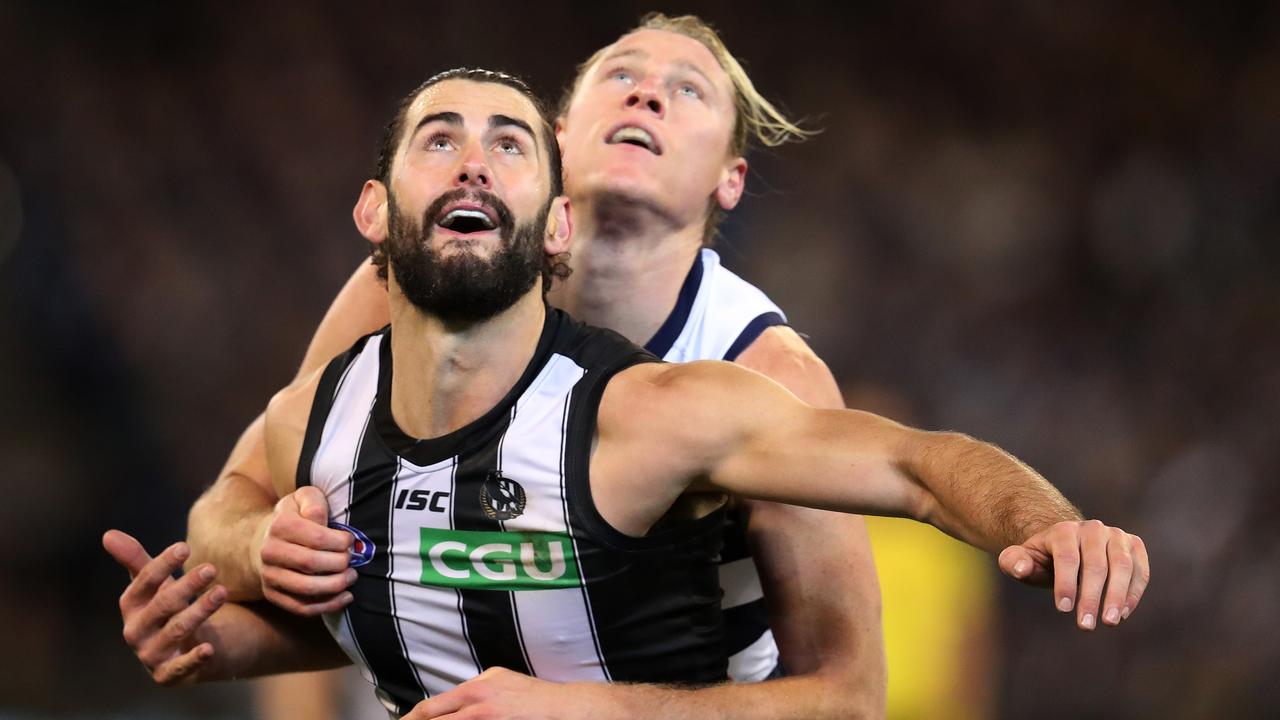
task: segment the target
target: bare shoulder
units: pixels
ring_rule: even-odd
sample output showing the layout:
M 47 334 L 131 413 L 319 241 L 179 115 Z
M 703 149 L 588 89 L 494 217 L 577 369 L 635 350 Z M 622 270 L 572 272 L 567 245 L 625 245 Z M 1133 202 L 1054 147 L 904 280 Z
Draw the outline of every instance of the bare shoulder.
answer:
M 312 371 L 276 393 L 269 402 L 265 416 L 265 436 L 270 474 L 278 496 L 282 497 L 296 489 L 296 469 L 312 405 L 324 367 Z
M 637 365 L 618 373 L 607 385 L 601 404 L 601 413 L 608 411 L 628 412 L 640 408 L 677 408 L 684 404 L 704 401 L 740 388 L 744 382 L 750 384 L 753 373 L 749 373 L 731 363 L 720 361 L 703 360 L 686 363 L 649 363 Z
M 818 407 L 843 407 L 843 401 L 837 384 L 829 368 L 800 335 L 788 326 L 779 325 L 768 328 L 736 358 L 735 363 L 759 372 L 781 384 L 805 402 Z

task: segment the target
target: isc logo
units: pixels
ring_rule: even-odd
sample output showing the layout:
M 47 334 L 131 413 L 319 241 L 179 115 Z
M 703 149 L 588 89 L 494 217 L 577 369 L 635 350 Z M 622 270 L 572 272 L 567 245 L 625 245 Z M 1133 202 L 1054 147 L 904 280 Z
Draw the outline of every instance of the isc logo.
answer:
M 432 512 L 445 512 L 446 510 L 442 503 L 451 496 L 451 492 L 420 490 L 413 490 L 403 489 L 398 493 L 395 508 L 416 511 L 427 509 Z
M 421 582 L 426 585 L 493 590 L 536 590 L 577 587 L 580 583 L 571 537 L 558 533 L 461 531 L 421 527 L 420 555 L 422 560 Z

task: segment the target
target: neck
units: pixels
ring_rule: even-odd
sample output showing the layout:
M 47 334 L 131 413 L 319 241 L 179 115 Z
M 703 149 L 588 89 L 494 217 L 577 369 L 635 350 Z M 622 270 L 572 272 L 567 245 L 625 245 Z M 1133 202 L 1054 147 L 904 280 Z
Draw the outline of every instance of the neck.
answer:
M 549 301 L 587 323 L 615 330 L 633 342 L 642 345 L 650 340 L 674 308 L 681 286 L 701 247 L 703 228 L 702 221 L 682 224 L 649 206 L 616 197 L 577 198 L 571 200 L 576 218 L 571 263 L 574 271 L 566 280 L 557 282 L 548 296 Z
M 412 437 L 423 439 L 435 438 L 457 430 L 478 419 L 498 404 L 515 385 L 533 357 L 543 328 L 545 312 L 539 283 L 511 307 L 489 320 L 464 326 L 450 324 L 413 306 L 401 293 L 392 275 L 388 280 L 393 368 L 391 398 L 392 416 L 403 432 Z

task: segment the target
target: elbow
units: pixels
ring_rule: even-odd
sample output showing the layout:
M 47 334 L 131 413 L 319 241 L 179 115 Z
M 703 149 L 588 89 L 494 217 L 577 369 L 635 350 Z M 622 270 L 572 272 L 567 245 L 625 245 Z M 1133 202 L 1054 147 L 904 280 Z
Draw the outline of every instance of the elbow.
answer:
M 951 431 L 932 431 L 910 430 L 900 446 L 899 470 L 910 480 L 904 504 L 910 518 L 936 526 L 944 514 L 944 503 L 939 499 L 950 494 L 950 486 L 954 481 L 957 464 L 966 455 L 984 444 L 963 433 Z

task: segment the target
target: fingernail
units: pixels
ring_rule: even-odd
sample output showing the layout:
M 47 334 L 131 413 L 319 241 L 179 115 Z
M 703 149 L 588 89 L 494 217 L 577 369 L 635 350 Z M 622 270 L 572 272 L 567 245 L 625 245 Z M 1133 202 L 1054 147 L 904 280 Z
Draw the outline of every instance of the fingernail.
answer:
M 1014 571 L 1015 575 L 1021 576 L 1026 574 L 1028 570 L 1028 565 L 1027 561 L 1023 560 L 1015 564 Z
M 358 578 L 358 572 L 353 569 L 348 569 L 344 574 L 347 583 L 350 584 L 355 582 Z
M 1057 605 L 1058 609 L 1062 612 L 1067 612 L 1071 611 L 1073 604 L 1071 598 L 1067 597 L 1064 597 L 1059 600 Z
M 179 544 L 174 551 L 174 557 L 179 561 L 184 561 L 189 557 L 190 551 L 188 546 L 184 544 Z
M 199 571 L 199 576 L 201 580 L 208 581 L 214 577 L 215 573 L 215 569 L 211 566 L 203 566 Z
M 1120 613 L 1118 609 L 1114 607 L 1107 609 L 1105 616 L 1105 621 L 1110 624 L 1116 624 L 1120 618 Z
M 1125 606 L 1121 612 L 1121 616 L 1122 620 L 1128 618 L 1131 612 L 1129 607 Z
M 343 594 L 340 600 L 343 605 L 350 604 L 354 598 L 353 594 L 348 592 Z
M 1086 613 L 1083 617 L 1081 623 L 1082 627 L 1089 629 L 1094 629 L 1094 616 L 1090 613 Z

